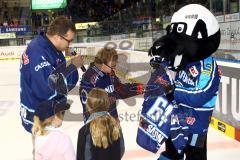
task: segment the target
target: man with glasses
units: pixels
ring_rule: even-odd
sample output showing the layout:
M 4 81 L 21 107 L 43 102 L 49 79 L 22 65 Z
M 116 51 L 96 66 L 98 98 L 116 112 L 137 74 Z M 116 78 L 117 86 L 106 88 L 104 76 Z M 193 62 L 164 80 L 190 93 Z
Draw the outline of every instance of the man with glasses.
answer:
M 118 99 L 122 99 L 137 95 L 143 93 L 143 85 L 138 83 L 128 83 L 122 84 L 118 77 L 115 74 L 115 72 L 117 64 L 118 57 L 117 52 L 115 49 L 105 48 L 101 48 L 98 52 L 93 63 L 90 64 L 90 66 L 84 74 L 83 73 L 82 79 L 80 83 L 80 87 L 79 94 L 83 109 L 84 122 L 86 122 L 89 116 L 89 113 L 87 113 L 86 108 L 87 95 L 89 91 L 93 88 L 101 88 L 106 90 L 109 96 L 110 102 L 110 106 L 109 113 L 114 117 L 118 119 L 118 114 L 116 106 L 116 100 Z
M 70 44 L 74 39 L 75 34 L 76 30 L 74 24 L 63 16 L 58 17 L 51 22 L 47 30 L 46 35 L 39 35 L 34 38 L 27 47 L 26 51 L 22 54 L 20 68 L 20 94 L 21 106 L 20 113 L 22 124 L 26 131 L 31 132 L 33 121 L 33 116 L 36 108 L 41 107 L 44 105 L 48 105 L 51 107 L 58 105 L 67 105 L 67 94 L 76 84 L 78 80 L 78 73 L 77 68 L 82 67 L 83 61 L 80 54 L 71 57 L 69 61 L 66 62 L 65 58 L 62 52 L 68 49 Z M 34 137 L 33 140 L 34 143 Z

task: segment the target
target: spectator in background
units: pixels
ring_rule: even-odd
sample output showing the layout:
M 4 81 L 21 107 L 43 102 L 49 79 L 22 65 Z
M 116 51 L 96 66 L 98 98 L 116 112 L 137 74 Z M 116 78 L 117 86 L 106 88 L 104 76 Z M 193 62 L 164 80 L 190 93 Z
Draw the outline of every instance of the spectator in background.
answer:
M 15 18 L 12 20 L 12 23 L 14 27 L 18 27 L 20 24 L 19 20 Z
M 8 27 L 8 22 L 6 21 L 3 22 L 3 27 Z
M 62 52 L 67 49 L 74 38 L 76 30 L 74 24 L 66 18 L 61 16 L 53 20 L 48 27 L 46 35 L 39 35 L 34 38 L 27 47 L 26 51 L 22 54 L 21 58 L 20 71 L 20 94 L 21 108 L 20 113 L 22 124 L 26 131 L 32 134 L 31 130 L 33 122 L 33 117 L 36 109 L 40 107 L 47 106 L 50 108 L 60 104 L 63 105 L 67 105 L 67 94 L 76 84 L 78 80 L 78 73 L 77 68 L 83 65 L 83 61 L 80 54 L 73 56 L 70 60 L 66 62 L 65 58 Z M 34 136 L 32 136 L 33 141 L 34 143 Z

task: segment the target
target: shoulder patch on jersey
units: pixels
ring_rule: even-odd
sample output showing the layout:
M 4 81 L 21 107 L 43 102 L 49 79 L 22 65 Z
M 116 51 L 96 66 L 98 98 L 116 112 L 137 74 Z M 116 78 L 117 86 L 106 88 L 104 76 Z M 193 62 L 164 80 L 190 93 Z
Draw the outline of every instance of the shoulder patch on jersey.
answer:
M 200 74 L 199 73 L 196 67 L 197 66 L 191 66 L 193 67 L 189 68 L 189 71 L 193 78 L 194 77 L 195 78 L 196 77 Z
M 26 51 L 23 55 L 23 64 L 25 65 L 29 64 L 29 59 L 27 53 L 26 55 Z
M 193 125 L 195 123 L 196 119 L 195 117 L 186 117 L 186 119 L 185 120 L 188 125 Z
M 96 83 L 99 78 L 98 79 L 98 74 L 96 72 L 91 78 L 91 80 L 90 80 L 93 85 L 96 86 Z
M 213 67 L 212 65 L 208 63 L 209 64 L 204 65 L 204 71 L 203 69 L 202 73 L 208 76 L 210 76 L 212 71 Z
M 208 63 L 204 64 L 204 70 L 212 71 L 212 64 Z

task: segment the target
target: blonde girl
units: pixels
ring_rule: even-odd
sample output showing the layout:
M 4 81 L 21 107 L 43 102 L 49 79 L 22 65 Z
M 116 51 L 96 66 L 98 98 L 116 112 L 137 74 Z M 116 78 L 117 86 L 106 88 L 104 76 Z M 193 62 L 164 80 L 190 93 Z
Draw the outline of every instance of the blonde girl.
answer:
M 87 110 L 90 114 L 89 118 L 88 118 L 86 123 L 79 131 L 77 149 L 77 160 L 119 160 L 122 158 L 124 151 L 124 144 L 120 126 L 119 121 L 111 116 L 108 112 L 110 104 L 109 103 L 109 98 L 107 93 L 104 89 L 94 88 L 89 92 L 87 102 Z
M 59 128 L 62 124 L 63 119 L 65 110 L 69 109 L 70 105 L 55 105 L 50 107 L 50 105 L 44 105 L 43 103 L 43 105 L 37 108 L 35 112 L 34 119 L 34 123 L 32 129 L 32 134 L 34 135 L 35 141 L 34 139 L 35 157 L 34 155 L 35 160 L 75 160 L 75 153 L 73 145 L 71 139 L 60 129 Z

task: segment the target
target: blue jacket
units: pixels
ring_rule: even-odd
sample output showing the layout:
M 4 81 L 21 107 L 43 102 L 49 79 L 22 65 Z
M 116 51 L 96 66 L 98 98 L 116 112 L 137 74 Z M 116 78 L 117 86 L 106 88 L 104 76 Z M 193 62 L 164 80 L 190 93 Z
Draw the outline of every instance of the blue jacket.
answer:
M 213 57 L 208 57 L 206 59 L 188 64 L 183 70 L 177 72 L 175 79 L 175 83 L 174 98 L 179 107 L 185 115 L 186 119 L 186 122 L 188 125 L 192 134 L 192 137 L 190 137 L 190 145 L 196 146 L 202 146 L 201 142 L 205 142 L 197 139 L 205 139 L 201 138 L 207 134 L 208 129 L 211 118 L 215 105 L 217 97 L 218 90 L 220 82 L 220 75 L 218 66 L 215 61 Z
M 113 117 L 118 118 L 118 113 L 116 107 L 116 100 L 118 99 L 122 99 L 137 95 L 142 93 L 143 88 L 142 84 L 134 83 L 127 83 L 123 84 L 115 74 L 116 73 L 108 74 L 107 74 L 98 69 L 94 64 L 95 63 L 91 63 L 89 68 L 87 70 L 82 77 L 80 84 L 80 88 L 79 93 L 83 109 L 84 121 L 85 121 L 85 123 L 89 116 L 89 113 L 87 113 L 86 108 L 87 99 L 88 91 L 89 93 L 92 88 L 101 88 L 105 90 L 108 93 L 110 102 L 110 107 L 109 112 Z
M 71 64 L 68 68 L 70 70 L 69 74 L 64 73 L 66 69 L 66 61 L 64 55 L 54 47 L 54 45 L 49 41 L 47 37 L 43 35 L 39 35 L 31 41 L 31 42 L 27 47 L 26 51 L 22 54 L 21 58 L 20 69 L 20 94 L 21 108 L 20 115 L 22 120 L 22 124 L 27 131 L 31 132 L 33 121 L 33 117 L 36 107 L 41 107 L 41 104 L 47 104 L 51 106 L 56 104 L 54 103 L 59 103 L 66 104 L 67 99 L 66 97 L 66 93 L 60 93 L 56 91 L 60 88 L 68 88 L 67 91 L 71 90 L 76 84 L 78 80 L 78 73 L 75 66 Z M 59 85 L 52 86 L 54 83 L 49 80 L 49 76 L 56 72 L 63 73 L 64 74 L 62 81 L 65 82 Z

